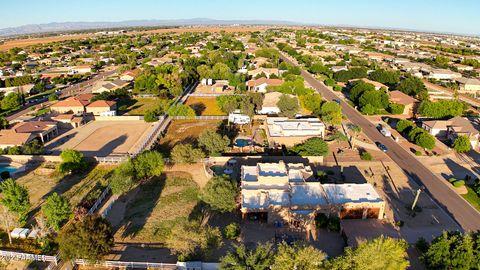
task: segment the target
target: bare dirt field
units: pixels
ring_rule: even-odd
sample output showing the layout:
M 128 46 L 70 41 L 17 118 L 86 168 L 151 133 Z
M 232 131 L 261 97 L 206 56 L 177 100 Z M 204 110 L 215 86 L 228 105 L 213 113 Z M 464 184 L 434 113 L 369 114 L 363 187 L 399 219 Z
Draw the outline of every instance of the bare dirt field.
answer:
M 198 137 L 202 131 L 209 129 L 216 129 L 222 121 L 214 120 L 204 120 L 200 121 L 194 120 L 173 120 L 167 130 L 166 134 L 160 141 L 160 148 L 165 151 L 170 150 L 175 144 L 180 142 L 187 143 L 193 143 Z
M 95 121 L 76 129 L 73 129 L 65 133 L 46 144 L 46 149 L 54 154 L 58 154 L 64 149 L 74 149 L 83 152 L 85 156 L 107 156 L 111 154 L 125 154 L 132 150 L 147 133 L 152 125 L 143 121 Z
M 218 32 L 222 31 L 229 32 L 250 32 L 261 31 L 267 29 L 266 27 L 247 27 L 244 26 L 240 27 L 195 27 L 173 28 L 167 28 L 144 31 L 136 31 L 128 32 L 127 35 L 147 34 L 164 33 L 174 33 L 197 32 Z M 0 45 L 0 51 L 4 51 L 16 47 L 26 47 L 32 45 L 39 44 L 43 44 L 62 41 L 71 40 L 76 40 L 93 37 L 92 33 L 88 33 L 86 34 L 77 34 L 57 36 L 22 39 L 13 40 L 7 41 Z

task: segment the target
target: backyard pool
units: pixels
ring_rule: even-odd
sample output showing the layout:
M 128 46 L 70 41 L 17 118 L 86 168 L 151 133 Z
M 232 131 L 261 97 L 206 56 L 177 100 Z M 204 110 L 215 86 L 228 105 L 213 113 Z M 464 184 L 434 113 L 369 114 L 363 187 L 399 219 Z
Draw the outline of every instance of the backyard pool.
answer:
M 2 176 L 3 174 L 4 178 L 8 178 L 15 173 L 18 169 L 18 168 L 9 164 L 0 164 L 0 181 L 2 178 Z M 4 175 L 5 172 L 9 174 L 7 175 Z
M 237 138 L 234 143 L 235 146 L 240 147 L 244 147 L 252 144 L 252 140 L 244 138 Z

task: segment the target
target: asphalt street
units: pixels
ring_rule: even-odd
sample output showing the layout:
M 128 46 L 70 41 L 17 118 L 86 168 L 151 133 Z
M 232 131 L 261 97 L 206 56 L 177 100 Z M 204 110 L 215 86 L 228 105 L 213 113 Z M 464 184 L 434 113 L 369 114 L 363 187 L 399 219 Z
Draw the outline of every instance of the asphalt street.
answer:
M 389 137 L 384 137 L 371 122 L 355 109 L 343 100 L 341 100 L 342 111 L 352 123 L 361 127 L 364 133 L 370 140 L 384 144 L 388 149 L 387 154 L 408 175 L 427 191 L 436 202 L 448 213 L 454 218 L 465 231 L 473 231 L 480 230 L 480 213 L 448 186 L 448 182 L 440 178 L 433 173 L 410 153 Z M 327 100 L 340 99 L 335 93 L 313 77 L 310 73 L 302 70 L 302 77 Z M 297 65 L 283 56 L 281 58 L 293 65 Z

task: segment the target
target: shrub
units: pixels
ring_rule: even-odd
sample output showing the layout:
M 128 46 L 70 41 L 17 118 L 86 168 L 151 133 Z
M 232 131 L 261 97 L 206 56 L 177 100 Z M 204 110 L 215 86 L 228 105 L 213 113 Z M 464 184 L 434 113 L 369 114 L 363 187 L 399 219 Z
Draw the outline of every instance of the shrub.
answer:
M 329 78 L 325 80 L 324 79 L 324 83 L 326 86 L 330 86 L 331 87 L 335 85 L 335 80 L 330 78 Z
M 338 232 L 340 231 L 340 219 L 337 217 L 330 217 L 328 223 L 327 228 L 329 231 Z
M 457 187 L 461 187 L 465 185 L 465 181 L 463 180 L 458 180 L 454 182 L 453 181 L 453 186 L 459 188 Z
M 338 92 L 342 91 L 342 86 L 338 85 L 334 85 L 333 88 L 333 90 Z
M 372 155 L 368 152 L 363 152 L 361 155 L 361 159 L 363 160 L 370 161 L 373 159 Z
M 449 178 L 448 181 L 448 182 L 453 184 L 456 180 L 457 182 L 457 179 L 452 177 L 453 178 Z
M 316 215 L 315 219 L 315 223 L 317 228 L 326 228 L 328 224 L 329 220 L 329 219 L 325 214 L 321 213 L 320 213 Z
M 396 125 L 396 129 L 401 133 L 405 131 L 406 132 L 408 132 L 413 126 L 414 128 L 414 124 L 413 122 L 408 120 L 403 119 L 399 121 L 398 121 Z
M 240 225 L 237 223 L 232 223 L 228 225 L 227 225 L 224 230 L 224 234 L 225 238 L 232 240 L 235 240 L 240 234 L 241 228 L 240 230 Z
M 389 103 L 388 111 L 393 114 L 403 114 L 405 107 L 406 106 L 402 104 L 398 104 L 392 103 L 390 105 Z
M 425 238 L 421 237 L 416 241 L 415 246 L 419 251 L 423 253 L 427 251 L 429 247 L 429 245 Z
M 422 152 L 418 150 L 416 150 L 415 153 L 416 156 L 422 156 Z
M 318 171 L 317 173 L 317 177 L 319 180 L 319 181 L 323 183 L 323 182 L 328 181 L 328 174 L 324 171 Z

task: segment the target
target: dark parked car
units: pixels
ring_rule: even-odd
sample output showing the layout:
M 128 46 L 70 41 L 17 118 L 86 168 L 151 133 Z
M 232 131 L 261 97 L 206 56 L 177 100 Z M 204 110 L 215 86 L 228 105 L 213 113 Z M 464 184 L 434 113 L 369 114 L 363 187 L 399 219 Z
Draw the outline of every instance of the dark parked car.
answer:
M 387 152 L 388 150 L 388 148 L 383 144 L 379 142 L 376 142 L 377 147 L 384 152 Z

